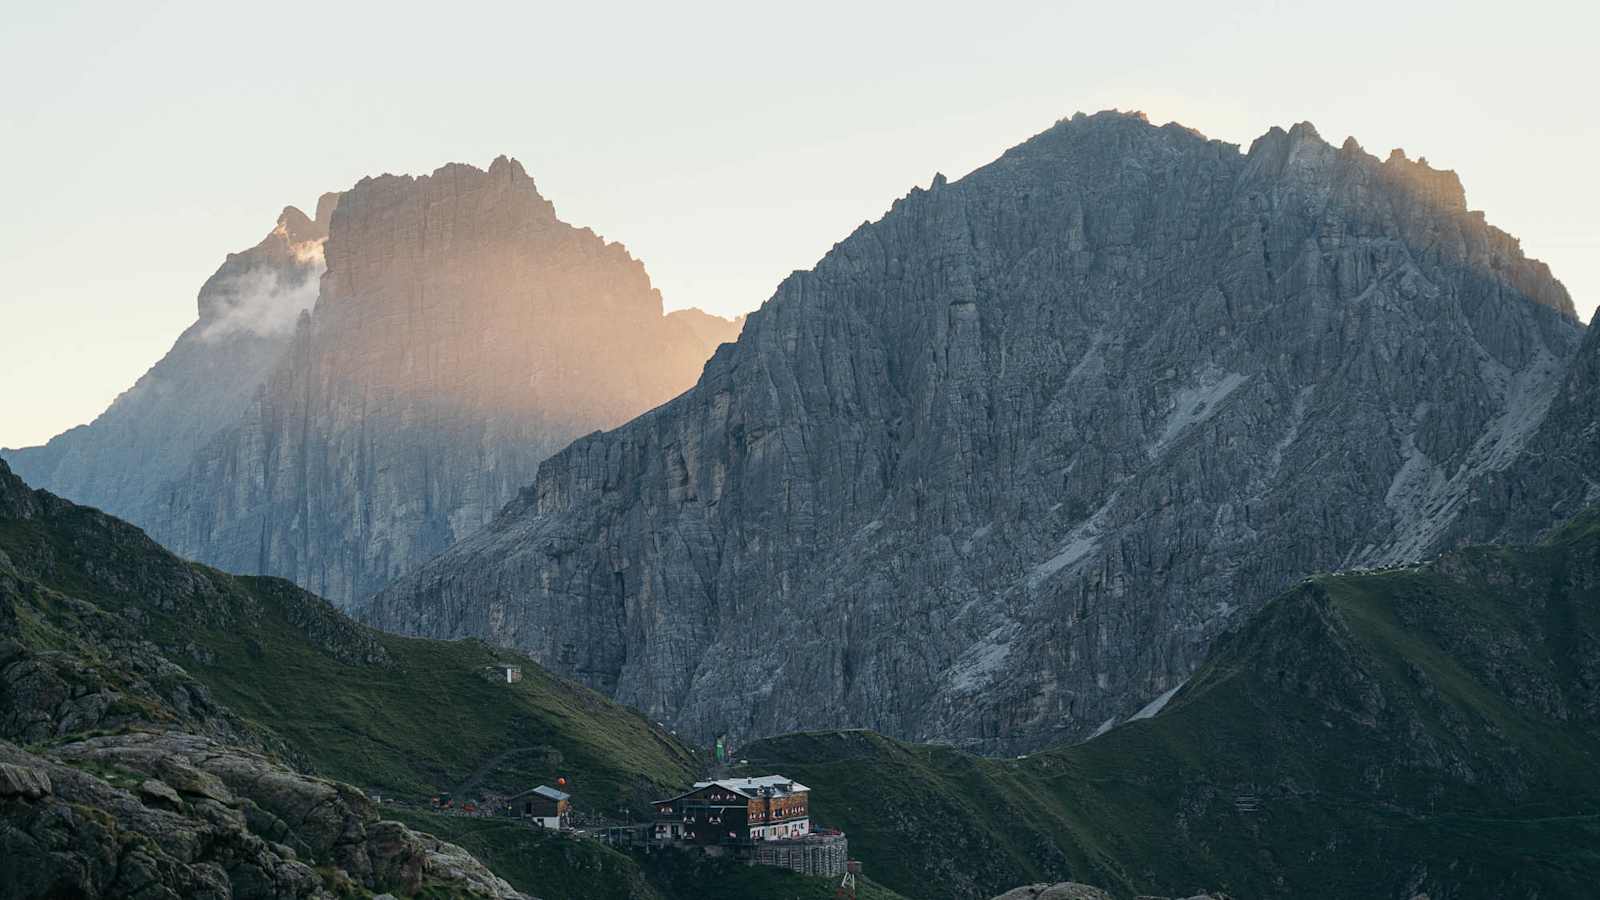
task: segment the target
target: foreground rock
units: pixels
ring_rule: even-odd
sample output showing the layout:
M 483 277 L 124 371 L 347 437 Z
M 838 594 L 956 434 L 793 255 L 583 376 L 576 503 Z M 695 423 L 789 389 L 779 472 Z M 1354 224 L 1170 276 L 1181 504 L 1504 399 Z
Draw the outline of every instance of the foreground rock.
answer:
M 6 864 L 0 867 L 0 897 L 333 898 L 357 889 L 413 895 L 428 889 L 446 897 L 524 898 L 460 848 L 379 818 L 368 799 L 351 787 L 295 773 L 267 757 L 184 733 L 135 733 L 68 742 L 34 753 L 0 740 L 0 841 Z
M 1262 135 L 1246 152 L 1175 125 L 1156 128 L 1138 116 L 1107 113 L 1066 120 L 956 183 L 939 177 L 839 243 L 813 270 L 790 276 L 688 393 L 612 432 L 583 438 L 542 465 L 536 481 L 489 526 L 376 598 L 364 615 L 384 628 L 437 637 L 475 636 L 514 647 L 704 739 L 849 725 L 998 752 L 1085 737 L 1169 694 L 1193 672 L 1212 640 L 1299 576 L 1424 556 L 1448 541 L 1470 497 L 1504 505 L 1476 489 L 1519 459 L 1562 389 L 1584 331 L 1563 286 L 1469 207 L 1457 176 L 1396 153 L 1381 161 L 1352 142 L 1330 146 L 1308 123 Z M 1571 501 L 1536 524 L 1542 529 L 1574 511 Z
M 240 579 L 175 558 L 125 522 L 28 487 L 0 460 L 0 897 L 319 897 L 403 896 L 511 898 L 523 896 L 460 847 L 383 818 L 363 790 L 310 772 L 338 770 L 344 778 L 384 787 L 429 748 L 394 748 L 411 725 L 435 735 L 444 731 L 426 710 L 410 710 L 382 731 L 388 745 L 330 754 L 324 743 L 361 747 L 370 709 L 386 705 L 383 697 L 342 686 L 327 673 L 414 690 L 447 684 L 457 712 L 465 710 L 486 728 L 511 714 L 522 729 L 545 730 L 548 712 L 499 692 L 473 695 L 487 658 L 396 639 L 393 653 L 382 636 L 355 624 L 320 600 L 278 579 Z M 618 733 L 601 721 L 600 698 L 541 689 L 540 701 L 576 701 L 560 724 L 616 745 Z M 448 760 L 428 755 L 429 775 L 480 768 L 482 757 Z M 596 790 L 606 762 L 588 759 L 581 769 Z M 315 696 L 283 684 L 314 670 Z M 523 685 L 551 687 L 552 678 L 529 665 Z M 546 730 L 545 740 L 569 749 L 578 745 Z M 635 772 L 642 755 L 618 752 Z M 217 699 L 244 704 L 248 720 Z M 416 658 L 430 662 L 425 674 L 417 673 Z M 309 741 L 298 726 L 310 722 Z
M 1059 882 L 1054 884 L 1043 883 L 1019 887 L 993 898 L 993 900 L 1114 900 L 1113 895 L 1096 887 L 1072 882 Z M 1161 898 L 1145 895 L 1140 896 L 1135 900 L 1227 900 L 1226 896 L 1207 893 L 1184 898 Z
M 1043 883 L 1018 887 L 992 899 L 994 900 L 1113 900 L 1112 895 L 1100 889 L 1087 885 L 1070 882 L 1061 882 L 1053 884 Z

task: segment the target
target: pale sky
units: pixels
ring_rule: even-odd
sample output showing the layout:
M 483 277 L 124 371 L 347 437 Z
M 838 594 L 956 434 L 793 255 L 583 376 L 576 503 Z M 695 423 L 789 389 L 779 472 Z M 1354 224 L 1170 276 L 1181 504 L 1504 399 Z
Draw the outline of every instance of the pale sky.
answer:
M 228 252 L 254 245 L 289 203 L 311 212 L 319 192 L 346 188 L 368 173 L 425 173 L 450 160 L 485 166 L 501 152 L 519 158 L 564 219 L 626 244 L 645 264 L 669 307 L 696 306 L 727 315 L 756 308 L 790 270 L 810 267 L 831 245 L 939 170 L 955 179 L 1076 110 L 1137 109 L 1243 145 L 1270 127 L 1309 119 L 1335 145 L 1351 134 L 1378 156 L 1397 146 L 1461 174 L 1470 204 L 1553 266 L 1587 321 L 1600 298 L 1600 145 L 1593 46 L 1600 15 L 1579 3 L 1109 3 L 584 3 L 487 5 L 461 1 L 431 4 L 9 3 L 0 32 L 0 150 L 8 212 L 0 220 L 0 446 L 30 445 L 92 418 L 164 353 L 195 316 L 195 292 Z

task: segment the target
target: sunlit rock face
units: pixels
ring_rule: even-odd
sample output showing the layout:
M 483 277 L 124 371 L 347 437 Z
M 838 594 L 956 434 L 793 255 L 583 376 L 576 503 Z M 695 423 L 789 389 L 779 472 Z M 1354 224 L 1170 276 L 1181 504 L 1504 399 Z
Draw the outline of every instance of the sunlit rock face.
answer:
M 324 264 L 322 247 L 338 194 L 325 194 L 319 202 L 315 220 L 293 207 L 285 208 L 274 229 L 255 247 L 230 255 L 198 292 L 198 320 L 181 334 L 169 353 L 89 425 L 73 428 L 40 447 L 3 451 L 14 470 L 28 481 L 74 500 L 148 525 L 160 503 L 166 482 L 184 471 L 196 450 L 235 419 L 291 342 L 296 318 L 315 302 Z M 38 373 L 42 384 L 48 384 L 49 373 Z
M 341 196 L 324 249 L 327 267 L 314 311 L 301 317 L 283 356 L 237 422 L 200 449 L 151 516 L 134 518 L 175 551 L 231 571 L 282 575 L 341 604 L 368 593 L 480 527 L 533 476 L 539 461 L 581 434 L 619 424 L 690 386 L 716 343 L 736 337 L 739 323 L 708 316 L 689 325 L 682 316 L 666 316 L 642 265 L 621 246 L 561 221 L 519 164 L 501 157 L 486 172 L 467 165 L 447 165 L 427 177 L 369 177 Z
M 1262 135 L 1247 151 L 1132 115 L 1106 113 L 1064 121 L 960 181 L 913 192 L 838 244 L 813 270 L 790 276 L 686 394 L 614 431 L 584 438 L 542 464 L 535 482 L 491 524 L 373 599 L 362 612 L 381 627 L 441 637 L 476 636 L 517 647 L 697 736 L 766 734 L 817 726 L 867 726 L 898 735 L 1000 751 L 1084 736 L 1161 696 L 1191 673 L 1211 639 L 1305 573 L 1419 557 L 1446 540 L 1476 484 L 1515 463 L 1558 396 L 1583 333 L 1564 288 L 1510 237 L 1467 208 L 1458 179 L 1398 154 L 1383 162 L 1353 143 L 1332 147 L 1307 124 Z

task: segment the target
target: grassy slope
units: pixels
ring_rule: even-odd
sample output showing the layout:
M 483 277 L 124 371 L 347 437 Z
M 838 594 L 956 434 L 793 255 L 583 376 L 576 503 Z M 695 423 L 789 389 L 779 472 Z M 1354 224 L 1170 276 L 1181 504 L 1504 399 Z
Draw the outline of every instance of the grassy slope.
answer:
M 582 839 L 532 828 L 508 819 L 458 817 L 390 807 L 384 812 L 415 828 L 460 845 L 516 887 L 547 900 L 664 900 L 661 894 L 647 882 L 634 859 L 595 840 Z
M 1423 887 L 1440 896 L 1584 896 L 1600 872 L 1600 785 L 1595 778 L 1600 689 L 1600 520 L 1589 517 L 1543 548 L 1465 550 L 1419 570 L 1315 579 L 1275 601 L 1225 641 L 1160 717 L 1123 726 L 1092 742 L 1011 761 L 979 759 L 947 748 L 909 746 L 861 732 L 794 735 L 753 745 L 740 754 L 818 786 L 814 817 L 846 828 L 870 875 L 912 897 L 980 897 L 1022 882 L 1071 876 L 1125 893 L 1223 888 L 1245 895 L 1385 896 Z M 636 715 L 520 660 L 528 677 L 513 687 L 483 679 L 480 667 L 509 656 L 478 644 L 429 642 L 380 635 L 350 623 L 315 598 L 276 579 L 236 578 L 176 560 L 122 522 L 59 502 L 39 519 L 0 519 L 0 550 L 26 579 L 21 633 L 40 648 L 72 641 L 73 597 L 130 615 L 144 635 L 209 685 L 220 701 L 281 738 L 328 775 L 416 797 L 461 783 L 489 763 L 483 785 L 508 788 L 565 774 L 590 809 L 631 803 L 693 774 L 693 756 Z M 449 818 L 439 831 L 492 853 L 545 896 L 593 896 L 609 889 L 679 900 L 716 874 L 735 896 L 826 896 L 831 886 L 766 870 L 708 873 L 711 863 L 664 855 L 639 862 L 596 846 L 524 848 L 530 834 L 496 822 L 465 838 Z M 1243 797 L 1256 797 L 1257 811 L 1239 809 Z
M 691 751 L 626 708 L 546 672 L 529 660 L 473 642 L 441 642 L 393 637 L 356 625 L 316 598 L 279 579 L 235 577 L 176 559 L 131 526 L 96 511 L 53 500 L 42 517 L 0 519 L 0 549 L 22 575 L 36 583 L 28 633 L 40 647 L 62 642 L 72 633 L 70 597 L 134 616 L 141 633 L 210 688 L 215 697 L 238 714 L 282 739 L 322 774 L 365 787 L 418 798 L 454 788 L 481 771 L 483 789 L 520 789 L 565 775 L 580 809 L 611 811 L 648 802 L 659 788 L 683 784 L 698 768 Z M 482 667 L 501 660 L 522 664 L 524 679 L 511 686 L 484 677 Z
M 948 748 L 910 746 L 862 732 L 797 734 L 755 744 L 740 751 L 761 770 L 776 769 L 821 787 L 813 803 L 817 820 L 844 828 L 871 875 L 912 897 L 984 897 L 1021 882 L 1070 876 L 1128 894 L 1221 888 L 1242 896 L 1402 897 L 1421 887 L 1438 897 L 1588 897 L 1600 864 L 1600 626 L 1600 523 L 1589 517 L 1539 549 L 1473 548 L 1418 569 L 1315 579 L 1278 599 L 1227 640 L 1160 716 L 1121 727 L 1094 741 L 1010 761 L 978 759 Z
M 417 799 L 470 781 L 490 789 L 518 789 L 565 775 L 580 807 L 606 813 L 642 805 L 693 778 L 699 765 L 692 752 L 636 714 L 578 685 L 556 678 L 525 658 L 475 642 L 440 642 L 385 635 L 355 624 L 313 596 L 279 579 L 237 577 L 176 559 L 132 527 L 96 511 L 49 499 L 42 515 L 27 519 L 0 516 L 0 549 L 5 571 L 22 580 L 9 594 L 25 643 L 37 650 L 68 650 L 114 686 L 135 678 L 95 636 L 107 621 L 97 610 L 119 613 L 111 628 L 128 624 L 209 688 L 215 698 L 279 745 L 329 777 Z M 507 820 L 462 818 L 387 805 L 386 813 L 463 846 L 512 883 L 545 900 L 715 900 L 737 898 L 824 900 L 833 897 L 834 881 L 677 853 L 632 857 L 590 840 L 541 832 Z M 523 681 L 510 685 L 485 676 L 485 668 L 502 661 L 523 666 Z M 904 900 L 868 883 L 859 894 L 865 900 Z M 172 721 L 170 710 L 140 709 L 148 721 Z
M 479 782 L 485 789 L 518 790 L 565 776 L 580 808 L 603 812 L 649 804 L 660 788 L 681 784 L 695 772 L 690 751 L 634 713 L 584 688 L 550 675 L 530 660 L 474 642 L 439 642 L 382 635 L 378 639 L 398 665 L 397 669 L 343 664 L 292 638 L 292 625 L 273 623 L 281 634 L 269 642 L 272 649 L 246 666 L 227 658 L 193 669 L 229 708 L 264 724 L 307 753 L 318 769 L 342 780 L 415 796 L 461 785 L 491 761 L 498 760 Z M 509 685 L 483 677 L 483 668 L 501 661 L 522 665 L 524 680 Z
M 463 846 L 513 884 L 546 900 L 752 900 L 833 900 L 837 883 L 834 879 L 803 876 L 789 871 L 706 858 L 691 852 L 667 851 L 644 854 L 623 853 L 592 840 L 548 833 L 505 820 L 444 816 L 424 811 L 390 810 L 398 818 L 417 828 Z M 902 896 L 867 880 L 858 885 L 858 900 L 903 900 Z

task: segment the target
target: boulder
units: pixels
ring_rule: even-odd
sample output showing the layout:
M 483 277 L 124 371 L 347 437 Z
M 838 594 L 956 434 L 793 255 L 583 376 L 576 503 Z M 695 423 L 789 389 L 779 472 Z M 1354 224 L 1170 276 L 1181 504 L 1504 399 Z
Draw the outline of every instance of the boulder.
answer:
M 51 782 L 47 773 L 40 769 L 0 762 L 0 797 L 19 797 L 26 800 L 37 800 L 51 793 Z

